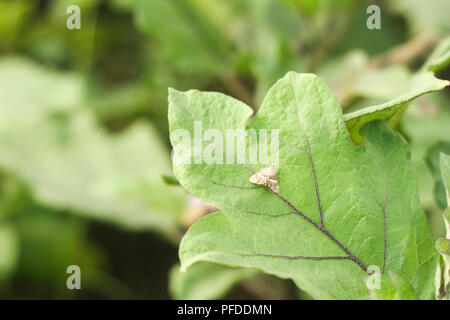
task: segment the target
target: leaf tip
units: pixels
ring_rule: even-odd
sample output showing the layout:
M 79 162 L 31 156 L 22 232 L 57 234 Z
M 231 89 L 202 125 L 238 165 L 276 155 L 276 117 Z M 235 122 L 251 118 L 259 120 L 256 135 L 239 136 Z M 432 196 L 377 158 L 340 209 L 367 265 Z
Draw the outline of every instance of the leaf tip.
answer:
M 179 269 L 181 273 L 185 273 L 190 266 L 192 264 L 188 263 L 185 263 L 181 262 L 181 265 Z
M 178 93 L 181 92 L 171 87 L 168 87 L 168 92 L 169 98 L 172 94 L 173 95 Z
M 300 73 L 293 71 L 288 71 L 282 79 L 280 79 L 280 80 L 288 78 L 298 78 L 302 77 L 309 78 L 315 78 L 319 79 L 321 78 L 317 75 L 313 73 Z

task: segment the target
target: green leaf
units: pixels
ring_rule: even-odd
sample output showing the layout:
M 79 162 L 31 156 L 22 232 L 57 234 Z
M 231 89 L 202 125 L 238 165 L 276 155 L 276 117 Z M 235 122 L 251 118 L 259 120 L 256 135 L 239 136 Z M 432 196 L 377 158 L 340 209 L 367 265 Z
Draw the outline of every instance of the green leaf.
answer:
M 432 72 L 416 74 L 411 80 L 410 87 L 408 91 L 399 97 L 385 103 L 378 105 L 372 106 L 343 115 L 352 139 L 357 145 L 361 144 L 364 140 L 359 131 L 368 122 L 379 119 L 384 120 L 392 127 L 396 124 L 406 108 L 409 102 L 422 95 L 432 92 L 441 90 L 450 84 L 450 81 L 437 79 Z
M 391 7 L 395 14 L 399 14 L 405 16 L 409 25 L 411 32 L 415 34 L 428 32 L 437 35 L 447 35 L 450 31 L 450 25 L 447 13 L 450 9 L 450 2 L 446 0 L 430 0 L 426 1 L 418 0 L 399 0 L 395 1 L 389 1 L 388 4 Z
M 447 99 L 445 92 L 438 92 L 423 97 L 418 101 L 413 101 L 403 116 L 400 123 L 401 128 L 408 140 L 411 150 L 411 156 L 416 171 L 420 201 L 423 209 L 427 211 L 432 225 L 432 229 L 436 230 L 440 235 L 443 232 L 442 227 L 442 223 L 440 215 L 442 211 L 437 204 L 433 193 L 435 180 L 427 165 L 426 157 L 430 149 L 439 141 L 448 141 L 450 136 L 450 109 L 446 107 Z
M 356 145 L 363 143 L 363 138 L 359 132 L 364 124 L 377 119 L 386 121 L 391 127 L 395 126 L 407 107 L 409 102 L 422 95 L 432 92 L 441 90 L 450 85 L 450 81 L 437 79 L 432 71 L 436 71 L 445 64 L 450 54 L 450 47 L 448 44 L 448 38 L 438 46 L 418 73 L 411 77 L 409 81 L 409 87 L 404 94 L 385 103 L 361 109 L 344 115 L 345 120 L 352 139 Z M 392 67 L 386 71 L 395 72 L 397 78 L 397 82 L 408 82 L 407 74 L 400 76 L 403 72 L 395 71 L 396 67 Z M 366 82 L 376 87 L 380 86 L 380 76 L 371 71 L 372 76 Z M 372 78 L 378 79 L 378 84 Z
M 50 110 L 59 112 L 72 110 L 74 106 L 81 104 L 84 98 L 84 85 L 80 76 L 72 73 L 59 73 L 48 71 L 43 67 L 25 59 L 13 57 L 5 57 L 0 60 L 0 84 L 1 110 L 0 125 L 8 121 L 7 115 L 20 115 L 25 118 L 32 118 L 36 112 L 42 112 L 44 106 L 46 112 Z
M 372 289 L 370 293 L 372 299 L 377 300 L 416 300 L 418 299 L 414 290 L 410 283 L 400 276 L 392 272 L 389 272 L 389 276 L 385 275 L 380 275 L 380 289 Z
M 426 157 L 427 164 L 433 176 L 434 180 L 434 194 L 436 201 L 443 211 L 447 206 L 446 191 L 442 179 L 440 167 L 440 153 L 442 152 L 446 154 L 450 154 L 450 141 L 448 142 L 441 142 L 433 146 L 428 152 L 427 159 Z
M 161 178 L 162 174 L 171 172 L 169 152 L 151 125 L 142 122 L 134 124 L 119 134 L 112 134 L 107 132 L 97 124 L 92 112 L 78 109 L 74 105 L 81 103 L 80 83 L 62 74 L 45 70 L 31 63 L 5 60 L 0 62 L 0 99 L 3 103 L 0 107 L 0 168 L 7 170 L 29 185 L 34 196 L 39 202 L 54 207 L 72 210 L 104 221 L 116 223 L 124 227 L 142 229 L 152 228 L 171 236 L 178 236 L 179 216 L 184 206 L 185 195 L 183 191 L 166 185 Z
M 443 216 L 444 222 L 446 229 L 446 238 L 441 238 L 436 241 L 436 248 L 441 255 L 437 269 L 435 278 L 436 286 L 436 298 L 440 300 L 450 300 L 450 190 L 450 155 L 442 153 L 440 155 L 440 163 L 442 178 L 444 184 L 447 197 L 448 208 L 444 211 Z
M 170 291 L 174 299 L 193 300 L 220 299 L 237 283 L 245 279 L 255 276 L 257 272 L 252 270 L 236 268 L 232 268 L 213 263 L 197 263 L 190 268 L 185 272 L 180 272 L 180 265 L 178 264 L 173 267 L 170 273 Z
M 381 99 L 383 101 L 397 97 L 408 90 L 411 74 L 409 70 L 404 66 L 400 65 L 392 65 L 382 68 L 374 68 L 372 63 L 368 54 L 360 50 L 353 50 L 342 56 L 331 60 L 321 67 L 318 73 L 331 88 L 338 98 L 344 109 L 350 105 L 353 106 L 350 102 L 359 97 Z
M 283 2 L 271 0 L 250 0 L 244 2 L 240 1 L 242 9 L 242 20 L 235 24 L 245 27 L 244 31 L 239 29 L 237 33 L 240 37 L 236 41 L 242 48 L 246 48 L 251 55 L 249 63 L 249 67 L 256 80 L 255 96 L 259 105 L 268 89 L 281 77 L 289 71 L 295 71 L 300 72 L 306 69 L 306 59 L 299 57 L 295 49 L 303 34 L 307 34 L 307 30 L 303 30 L 299 35 L 298 20 L 298 16 L 293 7 Z
M 361 129 L 367 142 L 357 149 L 350 140 L 340 107 L 334 95 L 319 78 L 311 74 L 298 74 L 290 72 L 269 90 L 258 114 L 250 120 L 251 108 L 232 98 L 218 93 L 209 93 L 192 90 L 185 93 L 169 90 L 169 123 L 175 160 L 187 157 L 186 142 L 179 138 L 178 129 L 187 131 L 194 137 L 194 121 L 202 121 L 203 130 L 216 129 L 225 137 L 227 129 L 279 130 L 279 150 L 270 150 L 269 158 L 279 155 L 278 178 L 281 190 L 278 194 L 250 183 L 249 178 L 253 173 L 270 165 L 270 160 L 256 165 L 241 157 L 238 162 L 223 164 L 184 164 L 180 161 L 174 161 L 174 172 L 181 184 L 190 192 L 205 202 L 222 209 L 197 221 L 183 238 L 180 248 L 180 257 L 183 271 L 197 261 L 209 261 L 233 266 L 256 268 L 267 273 L 294 280 L 298 286 L 316 298 L 329 299 L 353 299 L 367 296 L 368 292 L 364 282 L 367 266 L 376 265 L 385 272 L 391 271 L 405 278 L 423 298 L 430 298 L 434 290 L 432 274 L 436 267 L 437 255 L 433 247 L 434 240 L 426 218 L 418 202 L 414 173 L 410 163 L 408 146 L 402 137 L 392 131 L 382 122 L 372 122 Z M 255 139 L 249 139 L 247 148 L 255 147 Z M 227 145 L 232 151 L 236 146 Z
M 442 153 L 440 155 L 440 164 L 441 172 L 447 198 L 448 208 L 444 211 L 443 216 L 444 221 L 446 229 L 446 235 L 450 240 L 450 155 L 449 155 Z
M 11 274 L 15 267 L 17 263 L 18 255 L 18 245 L 19 245 L 17 236 L 15 231 L 13 227 L 7 224 L 0 224 L 0 288 L 0 292 L 2 291 L 2 287 L 5 281 Z
M 179 186 L 180 184 L 178 180 L 177 180 L 175 176 L 171 175 L 163 175 L 162 178 L 165 183 L 169 185 Z
M 60 208 L 68 208 L 98 219 L 113 222 L 129 228 L 155 228 L 172 235 L 176 234 L 178 217 L 184 205 L 183 191 L 166 185 L 161 178 L 162 172 L 170 172 L 170 159 L 154 130 L 146 124 L 142 123 L 135 125 L 119 135 L 110 136 L 95 125 L 91 117 L 85 113 L 69 118 L 63 126 L 56 120 L 50 117 L 36 118 L 31 122 L 12 121 L 10 125 L 0 128 L 0 166 L 10 171 L 22 179 L 32 188 L 34 196 L 39 202 Z
M 200 14 L 192 0 L 136 0 L 135 5 L 136 24 L 139 28 L 153 37 L 158 41 L 158 47 L 164 56 L 170 59 L 171 64 L 181 71 L 187 73 L 199 73 L 216 74 L 224 70 L 224 62 L 228 57 L 228 48 L 226 40 L 221 35 L 205 17 Z
M 450 37 L 443 39 L 437 47 L 429 57 L 425 63 L 423 68 L 428 71 L 436 72 L 441 70 L 445 68 L 450 62 Z
M 450 230 L 450 226 L 449 228 L 448 226 L 450 223 L 450 210 L 446 210 L 445 212 L 444 210 L 444 220 L 447 226 L 447 231 L 448 230 Z
M 436 245 L 437 250 L 443 255 L 445 255 L 450 256 L 450 240 L 448 239 L 442 238 L 437 240 Z
M 19 254 L 15 273 L 23 282 L 32 283 L 43 290 L 52 290 L 52 294 L 60 298 L 73 296 L 73 292 L 64 285 L 68 276 L 65 272 L 68 266 L 74 264 L 80 266 L 82 273 L 82 289 L 94 293 L 93 286 L 89 278 L 91 273 L 95 271 L 105 270 L 106 256 L 88 237 L 88 225 L 86 220 L 71 216 L 54 214 L 51 210 L 30 205 L 18 211 L 11 220 L 16 232 L 18 240 L 18 250 Z
M 448 205 L 450 206 L 450 159 L 450 155 L 449 155 L 442 153 L 440 155 L 440 165 L 442 177 L 446 192 Z

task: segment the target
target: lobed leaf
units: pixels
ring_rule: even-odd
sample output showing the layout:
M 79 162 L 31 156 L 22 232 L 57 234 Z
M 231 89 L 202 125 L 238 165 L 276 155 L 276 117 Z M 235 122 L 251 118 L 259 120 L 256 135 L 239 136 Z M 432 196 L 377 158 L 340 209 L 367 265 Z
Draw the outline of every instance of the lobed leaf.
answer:
M 222 209 L 199 220 L 189 229 L 180 246 L 180 257 L 183 271 L 198 261 L 209 261 L 237 267 L 255 268 L 267 273 L 294 280 L 298 286 L 317 299 L 351 299 L 367 297 L 368 291 L 363 279 L 367 276 L 367 266 L 376 265 L 384 272 L 393 271 L 415 287 L 421 298 L 431 298 L 434 288 L 431 270 L 436 269 L 437 255 L 433 248 L 434 239 L 417 197 L 414 172 L 411 165 L 408 146 L 401 136 L 393 132 L 381 121 L 370 122 L 361 129 L 366 141 L 359 149 L 354 146 L 348 134 L 340 107 L 335 96 L 317 76 L 310 74 L 298 74 L 290 72 L 270 89 L 258 113 L 250 120 L 251 109 L 241 102 L 222 94 L 192 90 L 187 92 L 169 91 L 169 123 L 175 159 L 186 157 L 186 145 L 176 133 L 178 129 L 186 130 L 194 137 L 194 121 L 202 121 L 203 130 L 216 129 L 225 136 L 227 129 L 256 130 L 279 130 L 279 151 L 271 150 L 269 159 L 278 156 L 279 160 L 278 178 L 281 190 L 279 195 L 266 188 L 259 188 L 248 181 L 249 176 L 272 163 L 250 164 L 247 158 L 238 158 L 236 163 L 220 164 L 186 164 L 174 161 L 175 176 L 187 190 L 205 202 Z M 255 147 L 256 142 L 249 138 L 247 148 Z

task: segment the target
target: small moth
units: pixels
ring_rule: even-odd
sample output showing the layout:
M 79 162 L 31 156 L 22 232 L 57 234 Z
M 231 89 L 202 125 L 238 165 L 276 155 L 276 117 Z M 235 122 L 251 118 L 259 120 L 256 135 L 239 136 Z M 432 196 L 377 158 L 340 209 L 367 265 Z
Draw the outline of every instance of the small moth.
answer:
M 252 183 L 260 185 L 263 185 L 267 187 L 274 192 L 278 194 L 280 190 L 278 180 L 276 175 L 276 171 L 275 167 L 272 165 L 269 167 L 261 170 L 250 177 L 249 180 Z

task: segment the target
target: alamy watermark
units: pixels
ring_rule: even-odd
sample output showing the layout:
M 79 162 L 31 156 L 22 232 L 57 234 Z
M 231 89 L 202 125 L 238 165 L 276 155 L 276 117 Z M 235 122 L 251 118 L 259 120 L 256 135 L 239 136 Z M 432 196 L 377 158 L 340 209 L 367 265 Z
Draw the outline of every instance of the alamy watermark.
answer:
M 81 270 L 79 266 L 77 265 L 71 265 L 67 267 L 66 272 L 66 273 L 71 275 L 67 278 L 66 285 L 69 290 L 80 289 L 81 289 Z
M 173 131 L 171 135 L 172 143 L 176 150 L 173 156 L 174 163 L 183 164 L 244 164 L 271 164 L 278 167 L 279 159 L 279 129 L 230 129 L 220 130 L 216 128 L 209 128 L 203 131 L 203 123 L 200 121 L 194 121 L 193 126 L 193 138 L 190 131 L 186 129 L 177 129 Z
M 371 5 L 367 7 L 366 12 L 368 14 L 372 14 L 367 18 L 366 22 L 366 25 L 369 30 L 380 29 L 381 29 L 381 10 L 379 6 L 375 5 Z
M 380 289 L 381 287 L 381 271 L 379 266 L 375 265 L 370 265 L 367 270 L 370 275 L 370 276 L 367 277 L 366 281 L 366 285 L 369 290 Z
M 79 6 L 77 5 L 71 5 L 67 7 L 66 12 L 66 13 L 71 15 L 66 19 L 66 27 L 70 30 L 77 29 L 81 29 L 81 10 Z

